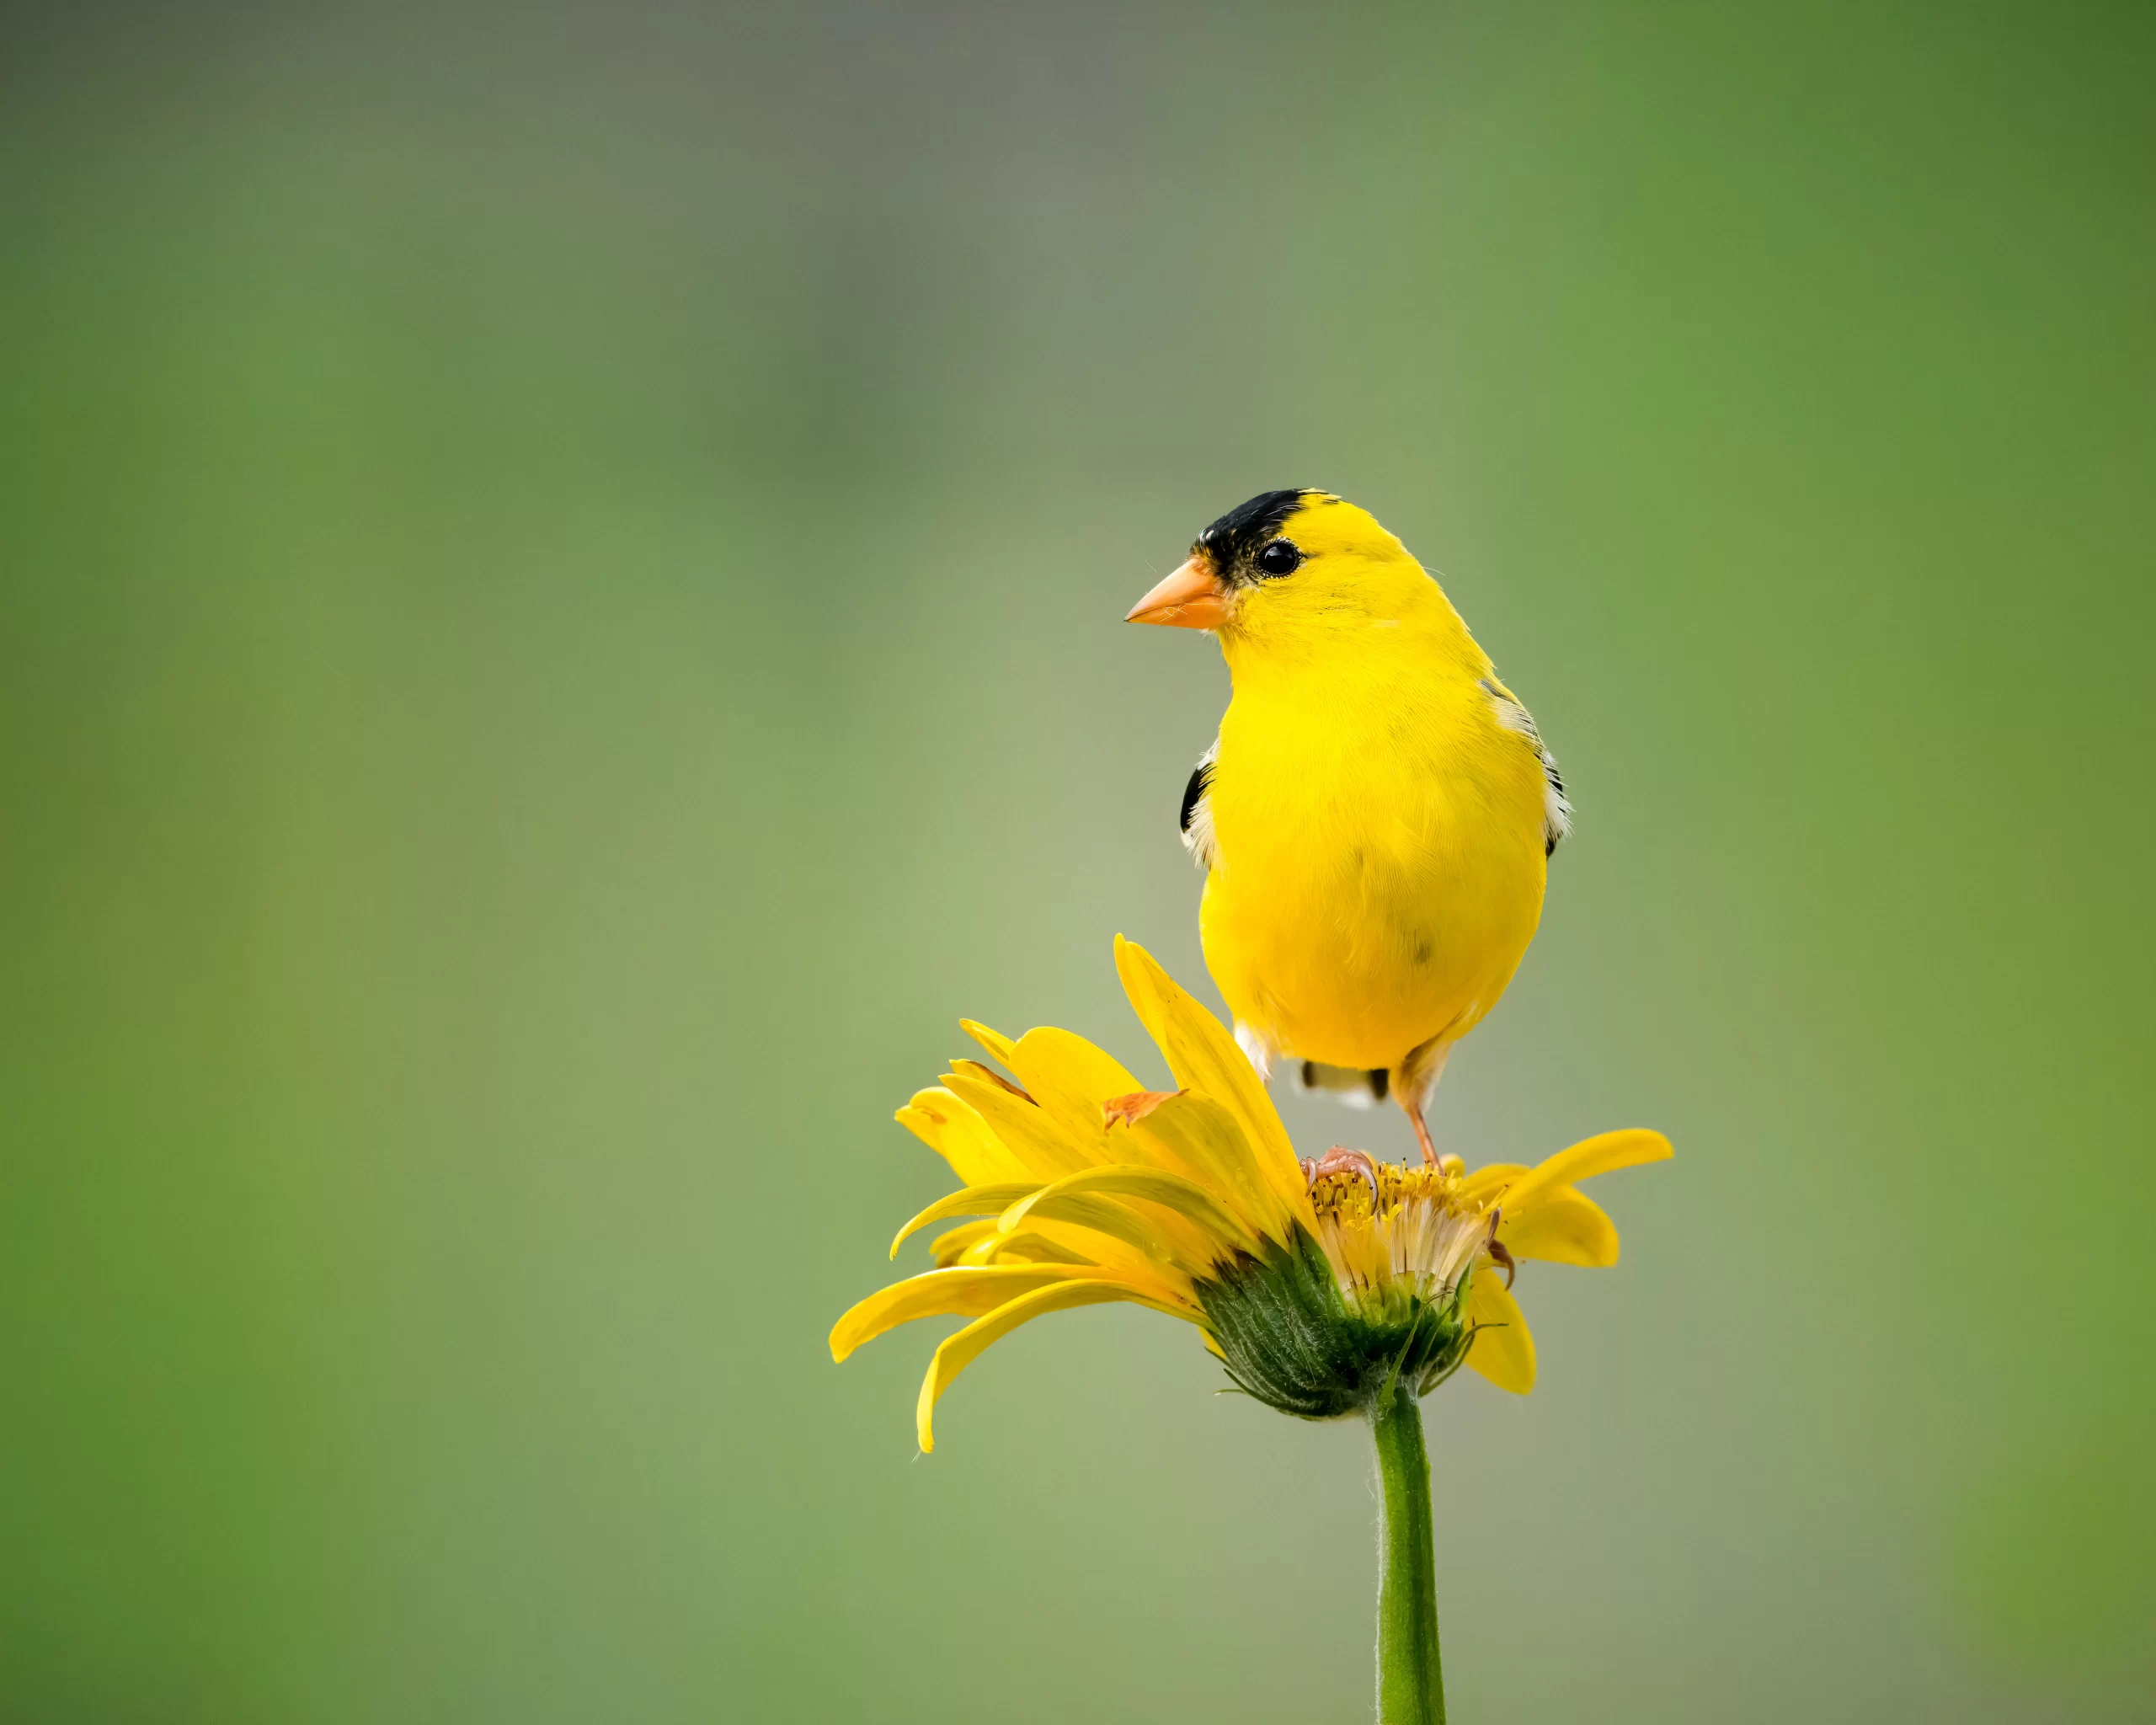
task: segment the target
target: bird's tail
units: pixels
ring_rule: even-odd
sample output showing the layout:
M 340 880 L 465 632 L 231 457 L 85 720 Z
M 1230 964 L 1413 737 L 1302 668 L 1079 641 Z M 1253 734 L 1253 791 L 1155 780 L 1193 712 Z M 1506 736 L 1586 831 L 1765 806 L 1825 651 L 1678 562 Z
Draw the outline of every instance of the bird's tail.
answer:
M 1369 1069 L 1348 1068 L 1304 1060 L 1296 1064 L 1293 1069 L 1298 1089 L 1329 1094 L 1357 1108 L 1374 1107 L 1387 1099 L 1390 1087 L 1390 1073 L 1386 1068 Z

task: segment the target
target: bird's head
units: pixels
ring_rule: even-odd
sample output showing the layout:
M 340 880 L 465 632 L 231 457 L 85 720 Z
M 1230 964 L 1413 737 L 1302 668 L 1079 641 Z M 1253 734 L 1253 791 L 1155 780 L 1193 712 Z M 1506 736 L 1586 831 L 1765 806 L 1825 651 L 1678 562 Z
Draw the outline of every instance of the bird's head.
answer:
M 1228 648 L 1305 645 L 1318 637 L 1401 622 L 1434 603 L 1448 610 L 1434 583 L 1398 540 L 1364 510 L 1324 491 L 1297 488 L 1261 494 L 1219 518 L 1198 536 L 1187 561 L 1143 596 L 1128 614 L 1127 621 L 1215 631 Z

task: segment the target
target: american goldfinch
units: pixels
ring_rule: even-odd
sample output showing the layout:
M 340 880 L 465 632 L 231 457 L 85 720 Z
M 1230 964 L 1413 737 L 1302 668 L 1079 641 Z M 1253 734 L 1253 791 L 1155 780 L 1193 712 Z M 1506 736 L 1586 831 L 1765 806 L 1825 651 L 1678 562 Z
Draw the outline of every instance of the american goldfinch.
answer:
M 1200 914 L 1203 953 L 1246 1052 L 1262 1073 L 1289 1060 L 1299 1081 L 1369 1103 L 1390 1097 L 1407 1113 L 1427 1162 L 1438 1161 L 1424 1111 L 1452 1046 L 1497 1005 L 1539 925 L 1549 856 L 1568 828 L 1570 812 L 1556 760 L 1437 582 L 1369 513 L 1332 494 L 1300 488 L 1263 493 L 1222 516 L 1198 535 L 1187 561 L 1139 600 L 1127 620 L 1213 631 L 1234 683 L 1217 739 L 1189 778 L 1180 810 L 1183 841 L 1207 874 Z

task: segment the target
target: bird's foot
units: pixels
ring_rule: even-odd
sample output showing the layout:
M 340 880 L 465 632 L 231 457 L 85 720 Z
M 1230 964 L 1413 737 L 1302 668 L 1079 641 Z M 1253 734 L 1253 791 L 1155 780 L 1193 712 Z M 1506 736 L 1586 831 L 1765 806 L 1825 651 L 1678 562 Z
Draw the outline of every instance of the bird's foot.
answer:
M 1367 1152 L 1335 1146 L 1323 1158 L 1299 1158 L 1299 1163 L 1305 1175 L 1307 1185 L 1313 1185 L 1321 1178 L 1333 1173 L 1358 1172 L 1369 1183 L 1374 1204 L 1379 1199 L 1380 1190 L 1375 1162 Z

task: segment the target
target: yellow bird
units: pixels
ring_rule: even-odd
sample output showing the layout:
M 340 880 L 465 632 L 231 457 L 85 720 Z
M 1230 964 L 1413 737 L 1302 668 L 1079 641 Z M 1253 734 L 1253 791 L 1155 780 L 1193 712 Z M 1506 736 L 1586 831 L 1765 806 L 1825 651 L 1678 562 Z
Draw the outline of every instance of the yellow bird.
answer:
M 1438 585 L 1372 515 L 1335 495 L 1299 488 L 1256 496 L 1204 529 L 1186 562 L 1137 602 L 1128 620 L 1214 631 L 1230 672 L 1234 692 L 1215 742 L 1193 772 L 1181 808 L 1184 842 L 1207 872 L 1200 924 L 1206 962 L 1236 1021 L 1235 1035 L 1262 1074 L 1289 1060 L 1301 1083 L 1369 1103 L 1392 1097 L 1409 1115 L 1427 1162 L 1438 1158 L 1423 1114 L 1450 1049 L 1498 1002 L 1537 931 L 1549 858 L 1571 818 L 1556 760 Z

